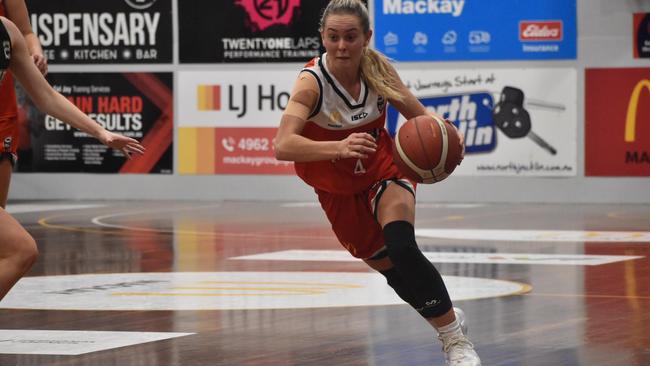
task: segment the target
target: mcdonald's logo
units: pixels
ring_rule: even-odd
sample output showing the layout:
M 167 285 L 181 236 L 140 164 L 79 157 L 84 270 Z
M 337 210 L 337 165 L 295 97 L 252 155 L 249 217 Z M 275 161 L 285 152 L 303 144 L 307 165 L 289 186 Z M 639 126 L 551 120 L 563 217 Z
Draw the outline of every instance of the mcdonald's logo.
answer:
M 650 81 L 647 79 L 643 79 L 637 83 L 633 90 L 629 101 L 626 118 L 625 131 L 625 142 L 634 142 L 636 137 L 636 128 L 637 116 L 639 101 L 642 92 L 644 87 L 650 92 Z

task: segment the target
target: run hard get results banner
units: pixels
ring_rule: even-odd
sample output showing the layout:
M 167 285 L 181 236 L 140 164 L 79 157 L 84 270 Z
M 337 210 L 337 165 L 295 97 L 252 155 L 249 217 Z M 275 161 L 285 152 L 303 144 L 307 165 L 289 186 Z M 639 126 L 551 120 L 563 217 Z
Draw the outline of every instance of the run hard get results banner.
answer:
M 19 122 L 22 130 L 19 145 L 17 170 L 23 172 L 83 172 L 106 173 L 172 173 L 173 106 L 172 89 L 172 73 L 50 73 L 47 79 L 55 89 L 107 130 L 137 139 L 146 147 L 146 154 L 128 161 L 121 151 L 109 148 L 84 132 L 78 130 L 51 116 L 42 113 L 31 102 L 22 89 L 18 88 L 19 112 Z

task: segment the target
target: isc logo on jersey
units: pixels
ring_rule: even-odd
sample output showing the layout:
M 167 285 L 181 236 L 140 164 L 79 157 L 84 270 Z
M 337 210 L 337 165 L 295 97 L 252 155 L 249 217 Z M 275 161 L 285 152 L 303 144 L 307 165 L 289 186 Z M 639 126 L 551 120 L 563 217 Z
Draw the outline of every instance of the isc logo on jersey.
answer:
M 351 116 L 351 121 L 356 121 L 361 120 L 368 116 L 368 113 L 366 112 L 361 112 L 361 113 L 354 115 Z

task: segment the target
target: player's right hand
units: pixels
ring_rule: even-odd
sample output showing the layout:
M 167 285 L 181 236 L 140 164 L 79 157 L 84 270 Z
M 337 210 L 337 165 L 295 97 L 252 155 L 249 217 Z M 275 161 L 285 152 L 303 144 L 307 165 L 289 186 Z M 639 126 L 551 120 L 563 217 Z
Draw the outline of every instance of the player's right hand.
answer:
M 353 133 L 339 142 L 339 150 L 337 155 L 337 159 L 354 158 L 366 158 L 372 153 L 376 152 L 377 146 L 374 138 L 369 133 Z

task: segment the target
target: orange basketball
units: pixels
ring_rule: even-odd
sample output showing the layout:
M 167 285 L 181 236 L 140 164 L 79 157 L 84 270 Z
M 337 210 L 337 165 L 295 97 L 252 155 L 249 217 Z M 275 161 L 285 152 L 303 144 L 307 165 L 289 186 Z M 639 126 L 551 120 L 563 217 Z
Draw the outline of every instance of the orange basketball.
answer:
M 393 153 L 394 162 L 405 175 L 416 182 L 430 184 L 441 181 L 451 174 L 462 159 L 462 148 L 459 142 L 459 135 L 457 130 L 451 123 L 429 115 L 421 115 L 406 121 L 398 130 L 394 140 Z

